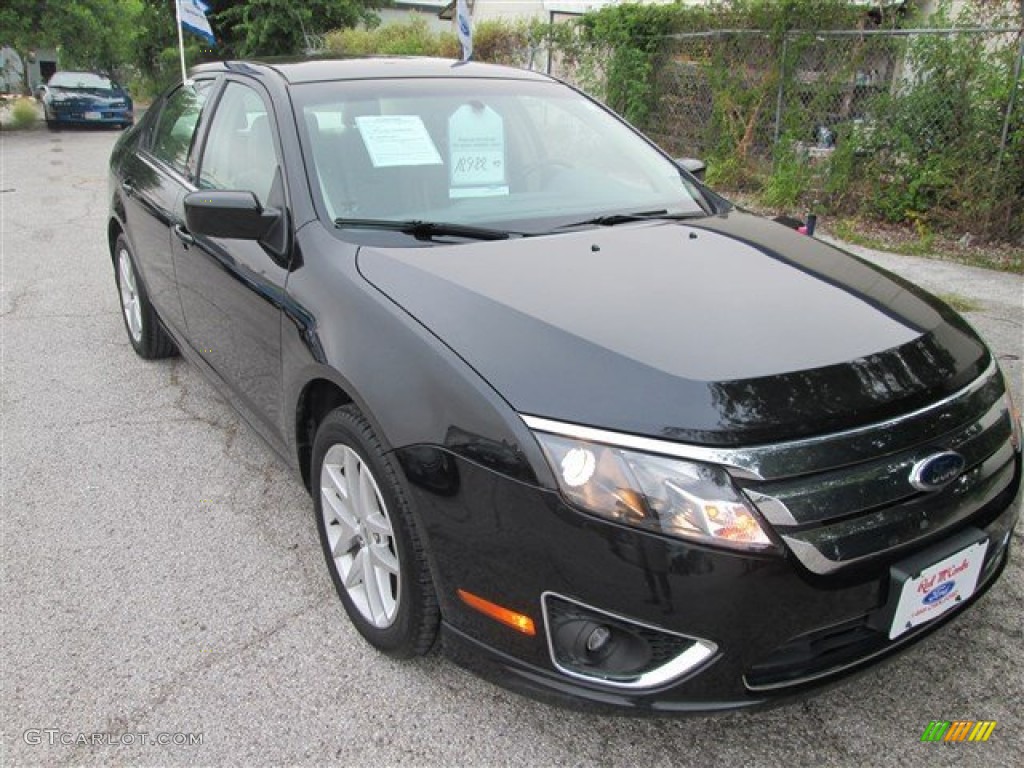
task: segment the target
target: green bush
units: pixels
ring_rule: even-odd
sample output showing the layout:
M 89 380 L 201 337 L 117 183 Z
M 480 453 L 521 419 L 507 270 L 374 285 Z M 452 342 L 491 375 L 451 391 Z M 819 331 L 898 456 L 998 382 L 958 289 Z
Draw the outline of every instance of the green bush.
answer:
M 524 22 L 511 22 L 492 18 L 474 25 L 473 36 L 473 58 L 476 60 L 513 66 L 527 66 L 531 47 L 530 29 Z
M 395 55 L 457 57 L 459 49 L 458 42 L 454 34 L 432 32 L 424 19 L 411 15 L 407 22 L 380 26 L 372 29 L 364 28 L 348 28 L 329 33 L 325 39 L 326 50 L 332 54 L 345 55 Z
M 817 169 L 811 163 L 802 148 L 791 141 L 786 140 L 781 142 L 777 148 L 775 165 L 762 190 L 761 199 L 766 206 L 777 209 L 795 209 L 799 204 L 804 203 L 814 184 Z
M 351 28 L 330 32 L 325 39 L 325 46 L 328 52 L 337 55 L 395 55 L 428 56 L 456 59 L 461 58 L 461 50 L 457 37 L 449 32 L 434 33 L 420 16 L 410 15 L 408 21 L 371 28 Z M 473 60 L 517 66 L 529 66 L 532 52 L 538 48 L 540 38 L 545 37 L 546 26 L 501 20 L 486 20 L 474 26 L 473 43 Z
M 38 113 L 35 101 L 29 98 L 18 98 L 11 108 L 10 128 L 19 130 L 32 127 L 38 120 Z
M 840 208 L 845 212 L 879 217 L 889 221 L 1013 240 L 1024 234 L 1024 124 L 1019 116 L 1000 159 L 1001 133 L 1011 95 L 1013 64 L 1019 47 L 1013 40 L 998 49 L 989 36 L 963 34 L 955 35 L 923 35 L 912 38 L 903 53 L 905 76 L 896 89 L 876 100 L 871 135 L 853 138 L 865 158 L 855 173 L 875 182 L 859 197 L 847 197 Z M 940 12 L 930 23 L 949 26 L 950 20 Z M 1023 83 L 1018 82 L 1018 110 L 1022 110 Z M 971 20 L 961 16 L 957 23 Z
M 649 127 L 650 116 L 656 104 L 655 73 L 664 45 L 666 35 L 673 31 L 673 22 L 677 15 L 678 6 L 626 4 L 608 7 L 583 15 L 578 21 L 582 40 L 609 55 L 605 63 L 606 86 L 604 92 L 608 104 L 636 126 L 644 128 Z

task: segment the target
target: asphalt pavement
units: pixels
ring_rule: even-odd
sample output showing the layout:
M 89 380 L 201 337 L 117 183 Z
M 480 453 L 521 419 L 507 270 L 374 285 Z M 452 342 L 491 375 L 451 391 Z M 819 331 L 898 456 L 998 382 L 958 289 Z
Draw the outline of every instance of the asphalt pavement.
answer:
M 967 614 L 893 661 L 809 699 L 767 711 L 683 719 L 644 719 L 597 716 L 551 708 L 482 681 L 436 654 L 413 662 L 393 662 L 370 649 L 350 626 L 330 583 L 316 537 L 311 501 L 299 482 L 190 365 L 179 359 L 149 364 L 134 356 L 123 327 L 106 242 L 107 160 L 117 132 L 0 133 L 0 283 L 0 397 L 2 444 L 0 540 L 0 762 L 4 765 L 266 765 L 270 764 L 727 766 L 1014 765 L 1024 753 L 1024 555 L 1019 527 L 1013 557 L 1000 583 Z M 1023 277 L 857 249 L 867 257 L 942 294 L 956 294 L 978 306 L 966 316 L 994 347 L 1021 399 Z M 997 721 L 988 743 L 922 744 L 921 735 L 931 720 Z

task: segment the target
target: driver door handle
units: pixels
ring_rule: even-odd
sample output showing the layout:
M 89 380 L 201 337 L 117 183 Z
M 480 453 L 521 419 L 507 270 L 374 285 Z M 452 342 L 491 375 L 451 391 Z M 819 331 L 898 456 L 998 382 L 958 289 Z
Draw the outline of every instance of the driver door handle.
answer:
M 195 245 L 195 239 L 182 224 L 175 224 L 173 228 L 174 233 L 185 246 Z

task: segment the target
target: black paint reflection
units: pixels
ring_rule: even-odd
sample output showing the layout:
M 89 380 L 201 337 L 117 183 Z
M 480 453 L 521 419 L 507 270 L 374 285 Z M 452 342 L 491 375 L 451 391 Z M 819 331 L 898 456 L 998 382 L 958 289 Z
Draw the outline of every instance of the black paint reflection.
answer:
M 446 433 L 445 447 L 458 454 L 487 468 L 514 479 L 530 483 L 537 483 L 536 475 L 518 445 L 501 442 L 451 426 Z
M 460 485 L 456 461 L 450 453 L 440 448 L 420 445 L 399 449 L 396 454 L 408 480 L 418 487 L 438 495 L 448 497 L 454 496 L 458 493 Z
M 934 403 L 936 390 L 953 391 L 966 385 L 982 373 L 989 360 L 977 342 L 948 324 L 935 331 L 899 348 L 840 365 L 764 378 L 707 384 L 723 428 L 741 430 L 750 440 L 767 441 L 775 438 L 775 428 L 785 422 L 800 423 L 798 434 L 813 434 L 886 419 L 896 412 L 904 413 Z M 666 438 L 680 439 L 671 428 L 663 432 Z

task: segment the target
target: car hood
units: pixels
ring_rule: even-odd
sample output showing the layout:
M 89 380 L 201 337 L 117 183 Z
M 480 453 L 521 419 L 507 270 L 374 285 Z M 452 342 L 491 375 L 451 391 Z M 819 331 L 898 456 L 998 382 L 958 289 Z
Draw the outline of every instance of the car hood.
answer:
M 660 438 L 712 445 L 740 445 L 802 437 L 879 421 L 923 406 L 966 385 L 987 367 L 989 353 L 966 323 L 943 304 L 900 279 L 828 245 L 751 214 L 736 211 L 689 222 L 646 222 L 547 236 L 421 248 L 362 247 L 357 258 L 362 275 L 456 352 L 520 413 Z

